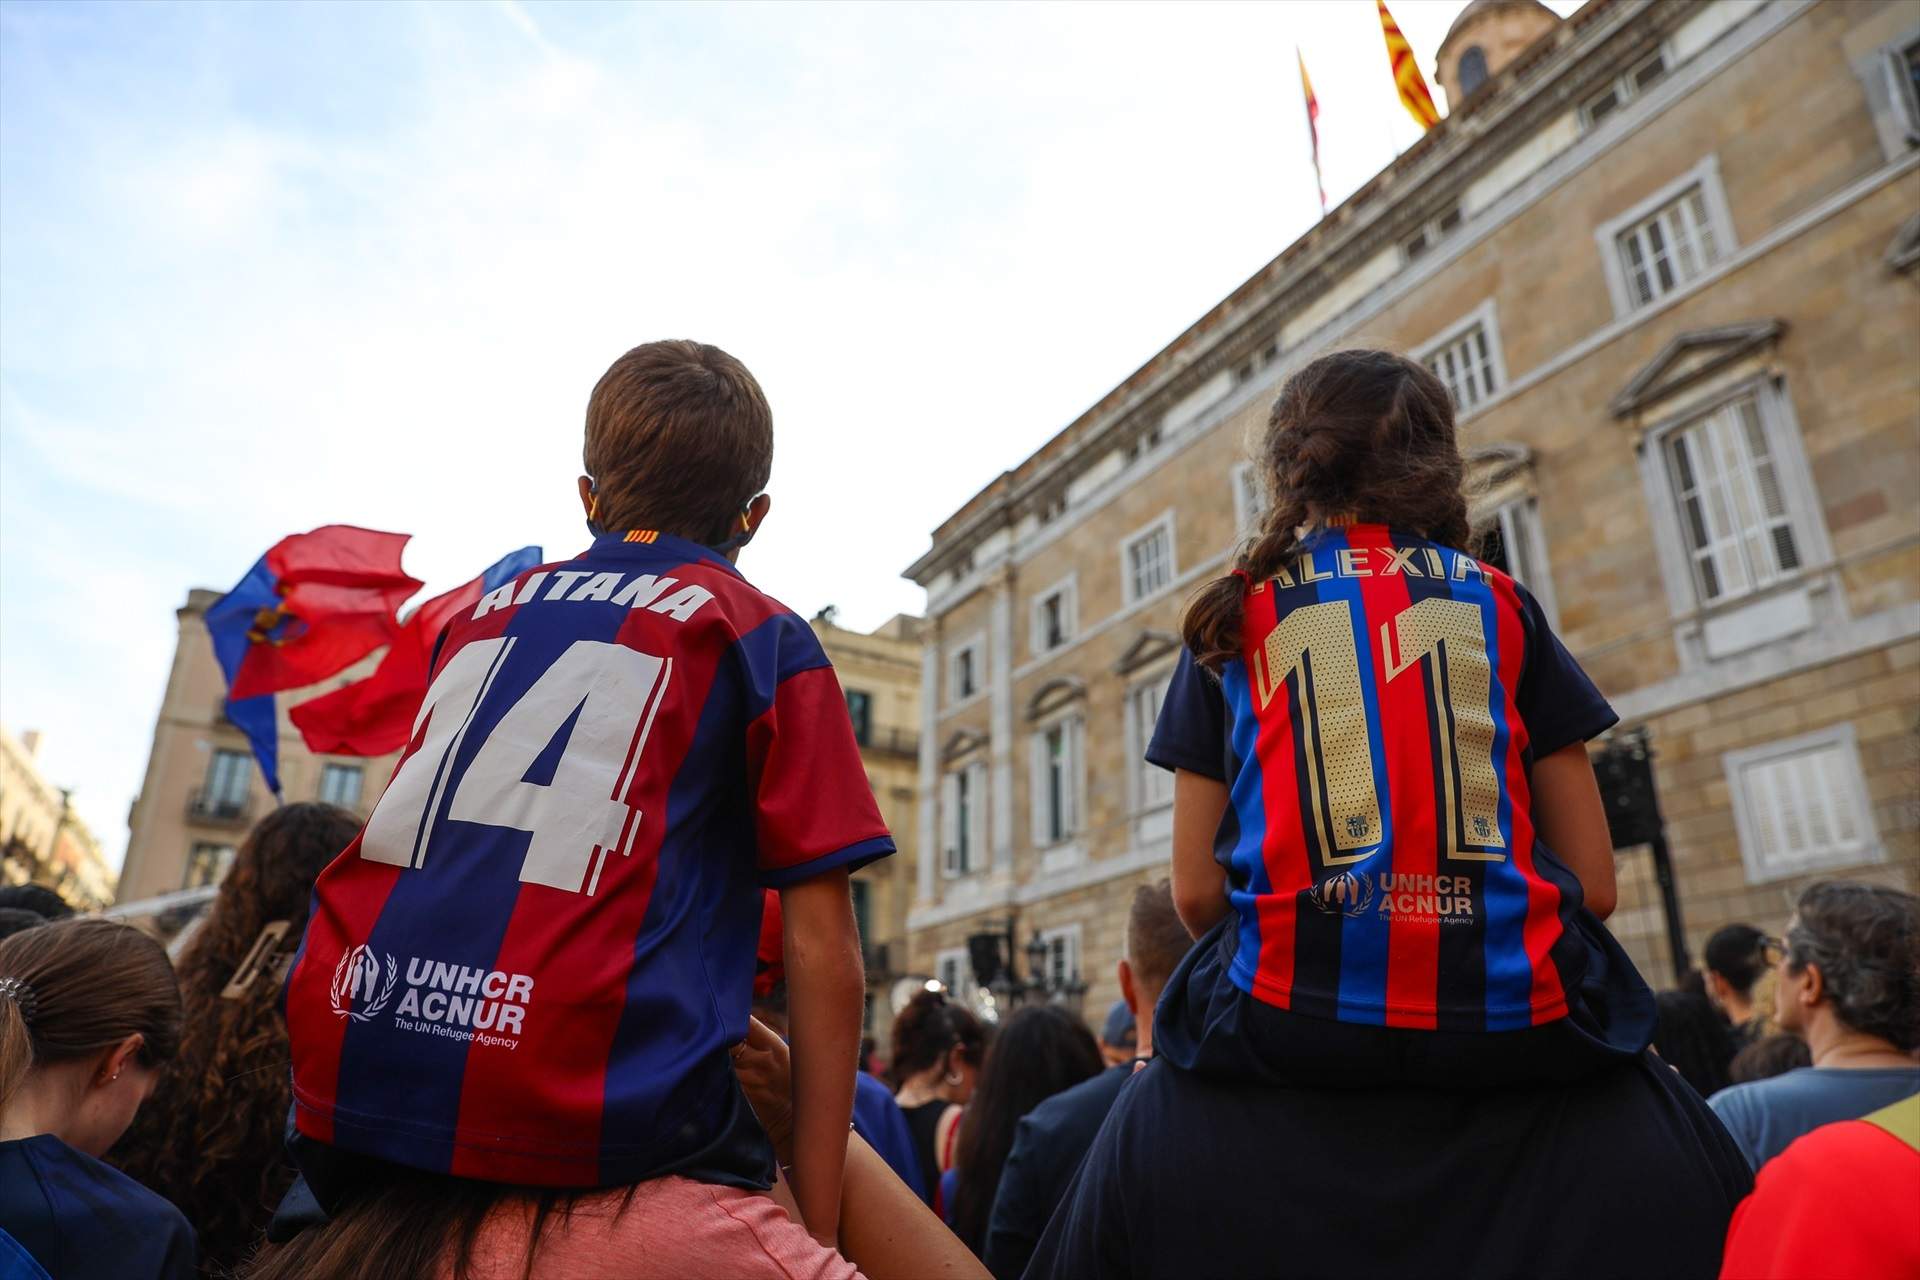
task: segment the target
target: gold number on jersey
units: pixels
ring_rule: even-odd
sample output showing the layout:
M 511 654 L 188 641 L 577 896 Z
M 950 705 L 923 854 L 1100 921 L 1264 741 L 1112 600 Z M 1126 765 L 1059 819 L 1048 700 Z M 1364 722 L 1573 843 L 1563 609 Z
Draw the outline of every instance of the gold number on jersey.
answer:
M 1493 759 L 1496 730 L 1490 706 L 1491 666 L 1486 650 L 1481 609 L 1470 602 L 1430 597 L 1408 607 L 1380 628 L 1386 677 L 1391 680 L 1429 658 L 1435 716 L 1450 756 L 1441 772 L 1444 790 L 1441 812 L 1450 858 L 1471 861 L 1503 861 L 1505 843 L 1498 821 L 1500 790 Z
M 1262 709 L 1288 677 L 1296 673 L 1308 749 L 1308 772 L 1312 817 L 1328 865 L 1358 861 L 1383 840 L 1370 738 L 1349 605 L 1335 600 L 1294 609 L 1267 635 L 1255 672 Z M 1321 789 L 1321 773 L 1325 774 L 1325 795 Z
M 1259 706 L 1263 711 L 1290 676 L 1295 676 L 1307 746 L 1311 816 L 1327 866 L 1362 860 L 1382 839 L 1370 728 L 1365 708 L 1350 604 L 1332 600 L 1295 609 L 1274 627 L 1254 655 L 1253 676 Z M 1480 608 L 1470 602 L 1435 598 L 1413 604 L 1380 627 L 1385 679 L 1391 680 L 1429 659 L 1436 717 L 1447 749 L 1441 803 L 1448 858 L 1469 861 L 1503 861 L 1505 842 L 1498 823 L 1500 790 L 1492 756 L 1496 733 L 1490 702 L 1492 677 Z

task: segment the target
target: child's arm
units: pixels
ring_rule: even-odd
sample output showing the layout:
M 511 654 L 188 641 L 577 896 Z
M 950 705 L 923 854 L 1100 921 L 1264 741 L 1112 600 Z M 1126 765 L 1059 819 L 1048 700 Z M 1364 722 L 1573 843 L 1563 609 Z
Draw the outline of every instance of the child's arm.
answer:
M 1530 779 L 1533 823 L 1543 843 L 1580 879 L 1587 908 L 1599 919 L 1605 920 L 1618 904 L 1615 866 L 1604 806 L 1584 742 L 1576 742 L 1534 762 Z
M 864 1006 L 865 980 L 850 896 L 848 872 L 842 867 L 781 890 L 785 964 L 788 989 L 794 1109 L 794 1194 L 809 1232 L 824 1245 L 835 1246 Z
M 1172 891 L 1177 913 L 1190 934 L 1197 939 L 1229 913 L 1225 869 L 1214 858 L 1214 841 L 1230 799 L 1227 785 L 1197 772 L 1181 769 L 1175 771 Z

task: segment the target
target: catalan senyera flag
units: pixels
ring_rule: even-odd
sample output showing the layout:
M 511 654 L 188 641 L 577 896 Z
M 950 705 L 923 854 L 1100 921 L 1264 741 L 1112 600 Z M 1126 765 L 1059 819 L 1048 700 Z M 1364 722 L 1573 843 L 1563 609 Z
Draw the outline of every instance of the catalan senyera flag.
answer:
M 1376 0 L 1394 80 L 1401 102 L 1424 130 L 1430 129 L 1439 121 L 1439 114 L 1409 43 L 1388 10 L 1384 0 Z
M 1296 46 L 1296 53 L 1309 128 L 1311 156 L 1315 174 L 1321 212 L 1324 217 L 1327 209 L 1327 201 L 1318 152 L 1317 128 L 1318 110 L 1317 100 L 1301 53 Z

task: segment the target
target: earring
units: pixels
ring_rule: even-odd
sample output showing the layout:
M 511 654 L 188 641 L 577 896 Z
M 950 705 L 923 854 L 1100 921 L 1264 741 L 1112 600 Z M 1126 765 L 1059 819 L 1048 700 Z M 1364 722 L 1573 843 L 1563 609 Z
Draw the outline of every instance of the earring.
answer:
M 963 1082 L 963 1076 L 957 1072 L 949 1072 L 945 1077 L 945 1083 L 949 1086 L 957 1086 Z

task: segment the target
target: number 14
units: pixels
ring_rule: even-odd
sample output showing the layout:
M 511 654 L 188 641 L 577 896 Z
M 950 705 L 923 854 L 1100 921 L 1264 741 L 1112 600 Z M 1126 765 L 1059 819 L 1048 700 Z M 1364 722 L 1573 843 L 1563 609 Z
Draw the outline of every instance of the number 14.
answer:
M 360 848 L 362 858 L 407 867 L 422 867 L 436 831 L 442 797 L 453 788 L 445 819 L 530 832 L 519 880 L 592 895 L 610 856 L 629 852 L 642 815 L 624 801 L 672 670 L 672 662 L 615 643 L 583 640 L 573 643 L 501 717 L 457 780 L 449 775 L 479 708 L 511 657 L 516 639 L 507 637 L 472 642 L 453 655 L 429 689 L 413 728 L 427 727 L 420 748 L 405 760 L 370 817 Z M 524 779 L 560 729 L 572 720 L 568 738 L 549 784 L 529 783 Z
M 1268 633 L 1252 664 L 1258 703 L 1263 711 L 1288 677 L 1295 675 L 1308 749 L 1308 779 L 1313 821 L 1327 865 L 1351 863 L 1368 856 L 1383 838 L 1373 757 L 1372 730 L 1364 700 L 1350 604 L 1332 600 L 1295 609 Z M 1379 628 L 1386 681 L 1424 664 L 1431 681 L 1434 717 L 1445 747 L 1439 817 L 1449 859 L 1468 861 L 1503 861 L 1506 842 L 1497 819 L 1501 792 L 1493 758 L 1496 729 L 1490 704 L 1492 680 L 1480 606 L 1465 601 L 1431 598 L 1409 606 Z

